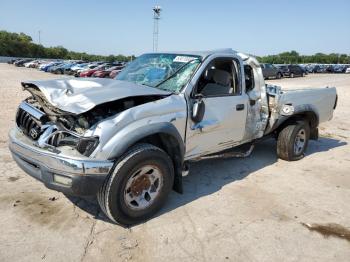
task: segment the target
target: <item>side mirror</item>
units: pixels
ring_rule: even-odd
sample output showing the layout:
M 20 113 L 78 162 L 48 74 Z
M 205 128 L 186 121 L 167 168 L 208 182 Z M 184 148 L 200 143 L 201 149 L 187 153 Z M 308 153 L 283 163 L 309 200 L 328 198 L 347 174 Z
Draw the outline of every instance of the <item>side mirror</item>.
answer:
M 200 98 L 199 100 L 195 101 L 195 102 L 192 108 L 192 112 L 191 119 L 196 123 L 200 122 L 203 119 L 205 111 L 205 105 L 202 99 Z
M 257 101 L 260 97 L 260 93 L 258 91 L 254 90 L 251 90 L 247 92 L 247 94 L 250 100 L 253 101 Z

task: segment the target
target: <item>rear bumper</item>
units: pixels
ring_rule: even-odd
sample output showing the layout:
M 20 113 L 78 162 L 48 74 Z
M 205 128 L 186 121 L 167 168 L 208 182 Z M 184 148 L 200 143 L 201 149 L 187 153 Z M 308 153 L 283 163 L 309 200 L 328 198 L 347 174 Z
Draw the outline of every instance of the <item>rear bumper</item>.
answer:
M 9 134 L 9 148 L 12 154 L 13 158 L 21 169 L 31 176 L 44 183 L 46 187 L 61 192 L 72 195 L 81 196 L 96 195 L 99 189 L 103 185 L 105 179 L 111 171 L 114 163 L 107 160 L 96 160 L 85 157 L 72 157 L 59 153 L 55 153 L 35 146 L 33 141 L 23 135 L 23 133 L 14 127 Z

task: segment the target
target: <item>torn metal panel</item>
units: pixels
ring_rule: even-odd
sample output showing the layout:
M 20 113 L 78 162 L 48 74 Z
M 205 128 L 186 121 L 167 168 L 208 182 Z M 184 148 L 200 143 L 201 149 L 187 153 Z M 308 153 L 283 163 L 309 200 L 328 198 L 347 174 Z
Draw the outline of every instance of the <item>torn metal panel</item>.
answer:
M 264 80 L 262 74 L 261 68 L 257 60 L 253 57 L 241 54 L 242 58 L 244 58 L 244 64 L 250 67 L 252 71 L 253 75 L 253 89 L 247 91 L 248 96 L 250 101 L 248 102 L 250 103 L 248 107 L 246 124 L 245 129 L 245 135 L 243 139 L 244 142 L 251 141 L 255 139 L 261 138 L 264 134 L 267 125 L 269 114 L 268 100 L 266 94 L 266 88 Z

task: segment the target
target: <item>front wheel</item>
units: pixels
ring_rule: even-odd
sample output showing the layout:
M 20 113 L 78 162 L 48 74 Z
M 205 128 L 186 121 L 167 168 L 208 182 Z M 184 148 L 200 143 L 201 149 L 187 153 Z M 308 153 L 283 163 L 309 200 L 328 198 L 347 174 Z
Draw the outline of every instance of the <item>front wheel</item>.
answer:
M 281 130 L 278 136 L 277 143 L 277 153 L 278 157 L 284 160 L 291 161 L 295 161 L 300 159 L 304 157 L 304 154 L 307 147 L 310 135 L 310 130 L 309 125 L 303 121 L 299 121 L 295 123 L 288 125 Z
M 168 155 L 161 149 L 155 146 L 148 144 L 138 144 L 127 152 L 120 160 L 114 169 L 113 173 L 108 177 L 98 193 L 98 201 L 101 208 L 108 218 L 117 223 L 125 225 L 132 225 L 145 220 L 154 215 L 161 207 L 164 203 L 172 187 L 174 178 L 174 170 L 172 161 Z

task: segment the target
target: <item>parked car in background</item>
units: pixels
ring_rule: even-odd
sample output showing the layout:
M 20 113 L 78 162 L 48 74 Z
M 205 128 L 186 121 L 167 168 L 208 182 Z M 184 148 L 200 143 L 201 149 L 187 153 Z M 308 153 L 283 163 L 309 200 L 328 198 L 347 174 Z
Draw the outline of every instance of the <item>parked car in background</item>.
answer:
M 125 66 L 124 64 L 123 66 L 121 66 L 118 68 L 111 71 L 109 75 L 109 78 L 113 78 L 112 79 L 116 77 L 123 69 Z
M 73 71 L 72 75 L 76 76 L 74 77 L 79 77 L 80 75 L 80 73 L 93 69 L 99 66 L 99 64 L 95 63 L 91 63 L 87 65 L 80 68 L 75 68 Z
M 266 79 L 273 78 L 280 79 L 283 75 L 280 69 L 279 69 L 273 65 L 272 64 L 264 63 L 265 64 L 261 64 L 261 66 L 264 78 Z
M 50 68 L 58 65 L 62 63 L 63 62 L 57 61 L 53 62 L 50 62 L 39 67 L 39 69 L 45 72 L 49 72 Z
M 305 65 L 299 64 L 299 65 L 304 72 L 304 75 L 307 75 L 309 73 Z
M 109 77 L 111 73 L 111 72 L 115 70 L 120 72 L 124 67 L 125 66 L 113 66 L 109 68 L 103 70 L 99 70 L 92 74 L 92 77 L 97 77 L 102 78 Z
M 56 69 L 60 68 L 61 67 L 65 64 L 64 62 L 60 62 L 60 63 L 50 66 L 47 70 L 47 72 L 54 73 L 58 73 Z
M 68 63 L 63 63 L 55 67 L 51 68 L 50 72 L 57 74 L 62 74 L 66 71 L 65 70 L 71 69 L 70 68 L 76 64 L 77 63 L 71 62 L 66 62 Z
M 278 67 L 281 71 L 284 77 L 288 77 L 303 76 L 305 75 L 305 69 L 298 65 L 279 65 Z
M 68 68 L 64 70 L 64 74 L 70 75 L 74 75 L 76 72 L 78 70 L 83 68 L 87 65 L 89 64 L 85 62 L 83 63 L 77 63 L 69 68 Z
M 289 68 L 288 70 L 288 65 L 282 64 L 284 65 L 275 65 L 280 71 L 281 72 L 283 77 L 286 76 L 288 76 L 288 72 Z
M 93 73 L 94 73 L 99 70 L 105 70 L 111 67 L 113 65 L 109 64 L 104 64 L 100 65 L 92 69 L 87 70 L 80 73 L 80 77 L 91 77 Z
M 350 73 L 350 67 L 347 67 L 345 71 L 345 73 Z
M 284 69 L 283 70 L 283 76 L 288 77 L 289 77 L 293 78 L 297 76 L 301 76 L 301 77 L 305 76 L 305 72 L 303 68 L 301 66 L 297 65 L 286 65 Z
M 12 59 L 6 62 L 9 64 L 14 64 L 14 62 L 19 61 L 17 60 L 21 60 L 17 58 L 16 59 Z
M 314 70 L 315 65 L 306 65 L 305 68 L 308 73 L 313 73 L 313 68 Z
M 316 65 L 314 68 L 313 73 L 325 73 L 326 71 L 326 67 L 323 65 Z
M 34 59 L 21 59 L 19 60 L 14 62 L 14 65 L 18 67 L 24 67 L 24 64 L 29 62 L 33 60 Z
M 44 62 L 41 60 L 34 60 L 29 62 L 28 62 L 24 64 L 25 67 L 30 68 L 36 68 L 42 63 Z
M 333 72 L 336 73 L 342 73 L 346 70 L 345 66 L 346 67 L 345 65 L 335 65 L 334 68 Z M 345 70 L 343 69 L 345 68 Z
M 328 73 L 334 73 L 335 71 L 335 65 L 327 65 L 325 70 L 327 74 Z
M 82 65 L 86 65 L 87 63 L 83 61 L 68 61 L 67 64 L 69 63 L 70 64 L 69 66 L 65 66 L 63 71 L 63 75 L 64 74 L 70 75 L 74 73 L 74 71 L 72 71 L 72 67 L 74 67 Z

